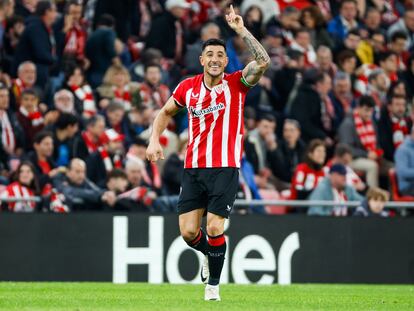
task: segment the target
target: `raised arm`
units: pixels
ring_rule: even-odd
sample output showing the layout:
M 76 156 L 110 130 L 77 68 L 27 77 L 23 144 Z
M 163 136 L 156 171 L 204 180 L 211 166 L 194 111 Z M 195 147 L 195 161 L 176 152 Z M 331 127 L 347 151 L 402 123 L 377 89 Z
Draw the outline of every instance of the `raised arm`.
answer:
M 159 138 L 168 125 L 172 117 L 181 109 L 175 102 L 174 98 L 171 96 L 163 107 L 158 114 L 153 122 L 152 131 L 148 147 L 146 152 L 146 156 L 149 161 L 155 162 L 160 159 L 164 159 L 163 151 L 161 146 L 159 142 Z
M 263 46 L 259 43 L 255 37 L 245 28 L 242 17 L 236 14 L 232 5 L 230 8 L 230 13 L 226 15 L 226 19 L 229 25 L 243 40 L 246 44 L 249 50 L 254 56 L 254 61 L 250 62 L 243 70 L 243 77 L 246 82 L 251 86 L 255 85 L 260 79 L 263 74 L 269 66 L 270 62 L 270 58 Z

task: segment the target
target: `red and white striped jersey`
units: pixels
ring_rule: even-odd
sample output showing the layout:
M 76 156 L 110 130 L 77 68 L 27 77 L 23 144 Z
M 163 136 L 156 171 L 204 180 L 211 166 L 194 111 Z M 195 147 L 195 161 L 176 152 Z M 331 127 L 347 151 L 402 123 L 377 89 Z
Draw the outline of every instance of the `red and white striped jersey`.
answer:
M 244 122 L 243 124 L 244 104 L 245 96 L 249 88 L 241 82 L 242 72 L 238 71 L 231 74 L 224 74 L 221 82 L 210 90 L 204 83 L 202 74 L 187 79 L 181 82 L 173 92 L 173 97 L 178 105 L 187 107 L 189 124 L 188 129 L 188 142 L 184 166 L 186 168 L 209 168 L 232 167 L 240 167 L 243 144 Z

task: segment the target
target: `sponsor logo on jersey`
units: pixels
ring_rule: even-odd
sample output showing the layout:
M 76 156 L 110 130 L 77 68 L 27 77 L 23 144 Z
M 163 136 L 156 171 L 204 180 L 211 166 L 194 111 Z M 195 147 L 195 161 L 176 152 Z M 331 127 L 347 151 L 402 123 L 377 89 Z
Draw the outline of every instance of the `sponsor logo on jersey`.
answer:
M 219 103 L 219 104 L 212 106 L 210 106 L 204 109 L 197 110 L 193 107 L 190 107 L 190 110 L 191 114 L 195 117 L 199 117 L 203 116 L 207 114 L 213 113 L 217 111 L 225 109 L 225 107 L 223 103 Z

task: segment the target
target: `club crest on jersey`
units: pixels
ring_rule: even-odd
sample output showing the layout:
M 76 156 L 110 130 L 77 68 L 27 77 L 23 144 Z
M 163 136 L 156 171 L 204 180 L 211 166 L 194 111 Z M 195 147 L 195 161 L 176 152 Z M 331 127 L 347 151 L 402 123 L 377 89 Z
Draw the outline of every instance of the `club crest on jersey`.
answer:
M 212 106 L 210 106 L 204 109 L 197 110 L 193 107 L 190 107 L 190 111 L 193 116 L 195 117 L 199 117 L 224 109 L 225 107 L 223 103 L 219 103 L 219 104 Z
M 221 84 L 216 86 L 212 89 L 218 94 L 221 94 L 223 91 L 223 84 Z

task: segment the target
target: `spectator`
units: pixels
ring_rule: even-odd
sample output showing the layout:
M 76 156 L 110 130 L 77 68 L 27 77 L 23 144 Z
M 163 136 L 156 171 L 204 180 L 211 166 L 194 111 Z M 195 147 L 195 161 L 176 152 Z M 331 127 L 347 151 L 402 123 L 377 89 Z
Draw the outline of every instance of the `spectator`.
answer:
M 258 41 L 261 41 L 263 37 L 262 27 L 263 19 L 263 15 L 264 13 L 261 7 L 253 4 L 243 13 L 243 19 L 245 27 L 249 30 Z
M 352 89 L 351 80 L 349 75 L 343 72 L 338 72 L 335 77 L 332 90 L 329 95 L 334 108 L 335 113 L 333 120 L 333 128 L 337 131 L 345 116 L 350 113 L 351 109 L 355 105 L 354 98 L 352 94 Z
M 143 185 L 143 180 L 142 178 L 143 174 L 143 170 L 145 170 L 145 163 L 140 158 L 134 157 L 136 158 L 131 158 L 129 157 L 126 161 L 125 166 L 125 170 L 129 184 L 128 189 L 131 190 L 131 189 L 139 187 Z
M 190 4 L 184 0 L 167 0 L 165 3 L 165 7 L 166 11 L 153 19 L 151 27 L 146 40 L 146 47 L 159 49 L 162 53 L 164 57 L 170 61 L 171 67 L 173 62 L 180 63 L 185 52 L 185 41 L 183 31 L 183 26 L 179 20 L 184 17 L 187 11 L 190 7 Z M 169 32 L 165 32 L 168 28 Z M 163 41 L 159 39 L 163 37 Z
M 96 30 L 88 37 L 85 49 L 85 54 L 90 62 L 90 66 L 87 73 L 87 79 L 92 88 L 95 88 L 102 84 L 102 80 L 108 68 L 112 65 L 113 61 L 119 62 L 118 56 L 122 51 L 123 47 L 121 42 L 116 38 L 116 34 L 114 30 L 114 19 L 111 15 L 103 14 L 99 19 Z
M 9 108 L 9 91 L 5 85 L 0 84 L 0 124 L 1 144 L 4 149 L 5 155 L 12 156 L 19 156 L 22 154 L 24 145 L 24 136 L 23 131 L 15 115 Z
M 88 157 L 86 161 L 87 165 L 87 174 L 88 178 L 99 186 L 104 186 L 106 181 L 107 174 L 115 168 L 123 168 L 124 145 L 123 147 L 124 136 L 120 134 L 113 129 L 109 129 L 105 131 L 104 142 L 103 146 L 99 147 L 97 151 L 93 153 Z
M 334 41 L 330 36 L 326 29 L 325 21 L 321 11 L 317 6 L 309 6 L 301 11 L 301 15 L 300 19 L 303 26 L 307 28 L 310 32 L 311 36 L 311 43 L 313 47 L 317 49 L 321 46 L 325 46 L 331 49 L 334 48 Z
M 358 104 L 354 111 L 345 118 L 340 127 L 338 133 L 340 142 L 350 146 L 354 159 L 350 166 L 354 169 L 365 172 L 366 176 L 367 184 L 372 187 L 378 187 L 379 178 L 379 164 L 383 166 L 385 171 L 385 163 L 382 158 L 383 154 L 383 150 L 379 146 L 379 141 L 376 127 L 373 121 L 373 115 L 375 103 L 371 96 L 362 96 L 359 100 Z
M 343 51 L 347 50 L 352 51 L 356 53 L 358 48 L 361 43 L 361 36 L 358 30 L 357 29 L 353 29 L 349 31 L 344 39 L 344 40 L 337 44 L 333 52 L 335 58 L 338 58 L 339 54 Z M 357 62 L 357 66 L 361 65 L 361 61 L 358 57 Z
M 28 19 L 26 27 L 16 48 L 14 63 L 15 71 L 19 64 L 29 60 L 35 63 L 37 71 L 36 85 L 43 89 L 45 88 L 49 77 L 49 71 L 56 61 L 55 48 L 55 41 L 53 38 L 53 33 L 51 28 L 56 19 L 57 15 L 56 7 L 52 2 L 46 1 L 39 1 L 36 7 L 35 16 Z
M 407 61 L 410 55 L 410 53 L 406 50 L 407 34 L 401 31 L 397 31 L 395 32 L 394 32 L 388 45 L 389 51 L 394 52 L 397 57 L 397 70 L 405 70 Z
M 33 145 L 35 150 L 30 152 L 22 159 L 30 161 L 33 165 L 35 169 L 35 174 L 39 180 L 39 184 L 41 189 L 47 184 L 51 182 L 51 178 L 52 178 L 58 173 L 60 169 L 56 168 L 56 164 L 53 160 L 54 145 L 53 144 L 53 133 L 45 131 L 41 131 L 35 135 Z
M 304 162 L 297 165 L 296 169 L 292 178 L 291 187 L 291 200 L 302 200 L 307 199 L 309 195 L 317 186 L 320 182 L 325 176 L 323 168 L 326 158 L 326 148 L 324 142 L 321 140 L 315 139 L 310 142 L 304 155 Z
M 19 65 L 17 73 L 17 77 L 12 83 L 12 89 L 11 89 L 13 97 L 14 103 L 13 101 L 14 107 L 11 108 L 14 110 L 18 110 L 20 106 L 20 102 L 22 93 L 25 90 L 34 88 L 36 81 L 37 74 L 36 73 L 36 67 L 34 63 L 30 61 L 25 61 Z
M 384 31 L 382 27 L 381 26 L 381 12 L 375 7 L 370 7 L 368 8 L 367 8 L 363 22 L 362 29 L 366 31 L 367 31 L 367 35 L 368 37 L 380 30 L 382 32 Z
M 284 123 L 283 130 L 283 137 L 278 146 L 277 151 L 280 153 L 279 158 L 282 159 L 282 162 L 278 164 L 280 168 L 280 172 L 279 176 L 281 180 L 287 183 L 291 182 L 294 172 L 298 164 L 302 162 L 302 160 L 305 150 L 305 144 L 301 138 L 301 133 L 300 124 L 295 120 L 290 119 L 286 119 Z
M 141 103 L 141 99 L 139 93 L 139 85 L 135 82 L 131 82 L 131 78 L 129 72 L 124 66 L 120 65 L 112 65 L 107 70 L 103 79 L 103 84 L 97 88 L 99 94 L 101 99 L 98 105 L 103 109 L 107 108 L 108 104 L 112 100 L 116 101 L 122 105 L 123 109 L 127 112 L 131 110 L 132 106 L 138 107 Z
M 25 138 L 25 150 L 30 150 L 32 146 L 34 136 L 44 128 L 44 119 L 42 113 L 38 110 L 39 103 L 39 99 L 37 94 L 31 88 L 22 92 L 21 99 L 21 104 L 18 112 L 17 113 L 17 118 L 23 130 Z
M 311 38 L 310 33 L 307 29 L 303 28 L 299 29 L 295 32 L 294 41 L 291 42 L 290 46 L 293 50 L 297 50 L 301 52 L 304 56 L 304 62 L 305 68 L 308 68 L 313 66 L 316 62 L 316 54 L 314 49 L 311 43 Z
M 332 119 L 334 115 L 334 108 L 328 97 L 328 94 L 331 88 L 331 79 L 328 74 L 319 72 L 318 70 L 311 69 L 305 73 L 303 81 L 291 105 L 289 117 L 296 120 L 301 124 L 302 132 L 302 136 L 305 142 L 308 142 L 316 138 L 324 140 L 328 146 L 332 146 L 333 142 L 329 135 L 331 135 L 332 127 Z
M 288 6 L 281 12 L 280 16 L 272 18 L 269 21 L 266 25 L 266 29 L 269 29 L 271 27 L 275 27 L 279 29 L 283 33 L 284 45 L 288 46 L 293 40 L 293 36 L 295 31 L 300 28 L 300 21 L 299 23 L 300 15 L 300 11 L 296 8 L 292 6 Z
M 73 94 L 69 91 L 65 89 L 60 89 L 62 90 L 57 91 L 54 96 L 54 108 L 59 112 L 74 114 L 76 113 L 75 108 L 75 103 Z
M 96 115 L 87 120 L 86 125 L 86 130 L 82 132 L 80 136 L 75 137 L 73 145 L 73 156 L 78 158 L 85 159 L 92 153 L 97 151 L 99 147 L 101 147 L 103 143 L 102 137 L 104 133 L 105 129 L 105 120 L 103 116 L 99 115 Z
M 407 36 L 408 40 L 407 42 L 406 49 L 410 49 L 413 47 L 414 39 L 413 35 L 414 31 L 414 10 L 413 8 L 409 8 L 404 11 L 404 16 L 400 18 L 397 22 L 388 28 L 387 35 L 390 40 L 392 36 L 395 32 L 400 31 L 404 32 Z
M 142 99 L 142 104 L 150 107 L 154 109 L 158 109 L 162 108 L 167 101 L 170 96 L 170 91 L 167 85 L 161 83 L 161 69 L 159 65 L 154 64 L 150 64 L 145 67 L 145 81 L 140 84 L 139 88 L 140 92 L 140 96 Z
M 188 46 L 187 49 L 184 60 L 186 70 L 189 75 L 195 74 L 199 74 L 203 73 L 203 68 L 200 63 L 199 58 L 202 52 L 202 45 L 206 40 L 214 38 L 219 39 L 220 37 L 220 29 L 215 22 L 210 22 L 203 25 L 200 31 L 200 39 L 191 45 Z
M 109 206 L 110 210 L 123 211 L 129 211 L 136 210 L 140 202 L 136 199 L 131 198 L 133 197 L 127 196 L 120 196 L 127 191 L 128 183 L 129 183 L 127 177 L 126 173 L 121 169 L 115 169 L 108 173 L 107 179 L 106 186 L 107 191 L 113 192 L 117 196 L 118 196 L 113 206 Z M 145 207 L 140 207 L 141 210 Z
M 357 59 L 357 54 L 352 50 L 350 50 L 346 49 L 339 53 L 337 57 L 337 61 L 338 67 L 340 71 L 344 72 L 350 76 L 352 80 L 354 80 L 354 76 L 357 65 L 358 60 Z
M 18 167 L 15 173 L 15 180 L 9 185 L 5 189 L 0 195 L 0 201 L 6 199 L 12 198 L 21 200 L 15 202 L 3 203 L 3 206 L 6 206 L 7 210 L 14 212 L 33 212 L 39 209 L 40 205 L 32 200 L 24 200 L 30 197 L 33 197 L 40 194 L 39 185 L 33 165 L 29 162 L 22 162 Z
M 363 201 L 361 205 L 355 210 L 354 216 L 371 217 L 386 217 L 391 216 L 389 212 L 384 210 L 385 203 L 389 201 L 389 193 L 379 188 L 371 188 L 367 193 L 366 197 Z
M 15 14 L 18 15 L 19 15 L 26 19 L 35 13 L 36 7 L 39 1 L 40 0 L 18 0 L 16 1 Z
M 283 43 L 283 34 L 278 27 L 271 27 L 267 29 L 264 39 L 262 40 L 262 44 L 265 49 L 268 53 L 271 61 L 270 66 L 266 72 L 266 76 L 272 77 L 275 72 L 283 68 L 287 61 L 286 49 Z
M 313 191 L 309 197 L 309 201 L 333 201 L 338 203 L 338 205 L 332 206 L 311 206 L 308 211 L 308 215 L 327 216 L 347 216 L 349 213 L 347 205 L 341 205 L 341 203 L 351 202 L 355 201 L 360 202 L 364 199 L 353 187 L 347 184 L 346 179 L 347 172 L 345 166 L 341 164 L 334 164 L 330 169 L 329 174 L 330 175 L 323 179 Z
M 101 189 L 92 182 L 86 178 L 86 165 L 84 161 L 78 158 L 75 158 L 71 160 L 66 173 L 61 173 L 55 176 L 53 180 L 53 185 L 65 196 L 67 204 L 72 211 L 93 210 L 101 210 L 104 203 L 110 206 L 114 205 L 116 201 L 116 196 L 114 192 L 110 191 L 105 191 Z
M 344 40 L 350 30 L 354 29 L 359 27 L 358 23 L 356 19 L 358 14 L 356 0 L 345 0 L 340 3 L 339 15 L 337 16 L 328 23 L 328 31 L 333 37 L 337 43 L 338 43 Z
M 72 66 L 78 63 L 83 64 L 84 67 L 88 64 L 84 53 L 87 37 L 85 26 L 82 22 L 82 9 L 83 11 L 82 3 L 77 0 L 66 1 L 63 15 L 58 19 L 54 26 L 54 30 L 56 42 L 57 53 L 61 62 L 61 68 L 65 71 L 68 66 Z
M 84 72 L 81 67 L 76 65 L 77 66 L 71 66 L 66 73 L 64 88 L 68 90 L 72 93 L 74 97 L 74 101 L 75 109 L 76 113 L 86 119 L 91 117 L 96 114 L 97 110 L 94 95 L 91 87 L 85 79 Z
M 395 52 L 389 51 L 385 51 L 387 52 L 379 53 L 377 62 L 381 69 L 382 68 L 387 76 L 391 82 L 398 80 L 397 72 L 398 70 L 398 56 Z
M 379 143 L 384 152 L 384 158 L 394 163 L 394 157 L 395 151 L 409 134 L 413 122 L 405 116 L 407 107 L 406 99 L 404 96 L 393 94 L 389 99 L 388 105 L 383 107 L 378 124 L 378 129 Z
M 414 161 L 413 163 L 414 155 L 414 125 L 411 130 L 411 135 L 405 139 L 401 146 L 397 150 L 395 154 L 396 173 L 398 180 L 398 186 L 400 194 L 410 196 L 414 196 Z
M 337 71 L 337 67 L 335 63 L 333 61 L 333 57 L 331 49 L 325 46 L 320 45 L 317 51 L 317 56 L 316 63 L 314 67 L 320 70 L 321 71 L 326 73 L 333 79 Z
M 53 141 L 54 150 L 53 154 L 53 158 L 57 166 L 68 166 L 69 162 L 73 157 L 72 151 L 73 151 L 72 145 L 74 136 L 77 134 L 79 128 L 78 125 L 78 119 L 75 115 L 63 112 L 59 116 L 55 125 Z
M 133 142 L 134 132 L 131 123 L 129 119 L 122 103 L 116 101 L 112 101 L 109 105 L 105 111 L 106 123 L 108 127 L 113 129 L 119 134 L 123 135 L 124 139 L 125 146 L 127 147 Z
M 3 67 L 6 72 L 12 72 L 12 65 L 15 54 L 16 48 L 25 29 L 25 26 L 23 17 L 18 15 L 14 15 L 6 20 L 6 25 L 3 43 L 4 52 Z
M 350 166 L 353 160 L 352 151 L 349 146 L 345 144 L 340 143 L 336 145 L 333 158 L 327 163 L 327 169 L 329 169 L 332 165 L 337 164 L 341 164 L 345 166 L 346 170 L 346 180 L 347 184 L 355 188 L 358 192 L 362 192 L 366 190 L 366 185 Z

